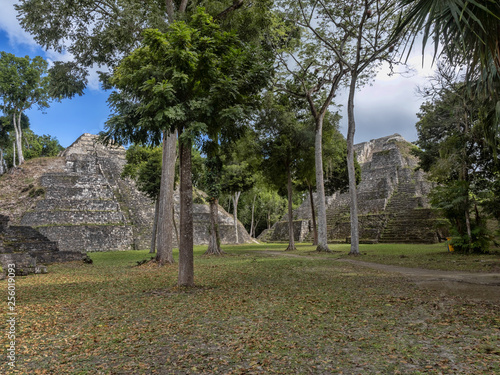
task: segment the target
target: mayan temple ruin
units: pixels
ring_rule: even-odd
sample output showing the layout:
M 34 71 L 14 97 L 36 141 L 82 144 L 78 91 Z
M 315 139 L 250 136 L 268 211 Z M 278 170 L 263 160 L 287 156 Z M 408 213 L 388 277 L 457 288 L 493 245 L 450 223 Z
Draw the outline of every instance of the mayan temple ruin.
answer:
M 446 234 L 446 224 L 438 218 L 431 208 L 427 196 L 433 185 L 426 179 L 425 173 L 416 169 L 419 160 L 409 152 L 414 146 L 397 133 L 393 135 L 373 140 L 355 145 L 357 159 L 361 167 L 361 181 L 358 187 L 360 242 L 367 243 L 436 243 Z M 328 240 L 332 242 L 350 242 L 350 224 L 349 193 L 342 193 L 327 197 Z M 308 198 L 294 213 L 294 233 L 296 241 L 312 241 L 312 231 L 310 202 Z M 283 221 L 278 223 L 269 231 L 261 236 L 260 240 L 275 241 L 286 241 L 288 233 L 287 224 Z
M 122 146 L 106 146 L 98 142 L 98 136 L 90 134 L 83 134 L 57 158 L 49 162 L 50 166 L 35 182 L 30 191 L 42 191 L 32 208 L 19 214 L 18 225 L 9 229 L 10 233 L 23 231 L 48 243 L 51 248 L 64 254 L 71 253 L 75 255 L 72 259 L 81 258 L 86 252 L 120 250 L 149 249 L 151 241 L 154 215 L 154 203 L 137 189 L 134 182 L 130 179 L 120 177 L 126 161 L 125 157 L 126 151 Z M 194 244 L 208 244 L 209 214 L 209 205 L 201 203 L 193 205 L 194 217 Z M 225 244 L 236 242 L 233 218 L 223 208 L 219 206 L 219 217 L 221 242 Z M 6 246 L 0 235 L 0 252 L 24 252 L 22 246 Z M 238 223 L 239 242 L 244 243 L 252 240 L 241 223 Z M 176 193 L 176 221 L 179 222 L 179 197 Z M 14 242 L 31 242 L 20 233 Z M 196 192 L 199 201 L 203 201 L 202 192 Z M 6 215 L 4 222 L 8 223 L 9 219 Z M 40 257 L 40 264 L 46 258 Z

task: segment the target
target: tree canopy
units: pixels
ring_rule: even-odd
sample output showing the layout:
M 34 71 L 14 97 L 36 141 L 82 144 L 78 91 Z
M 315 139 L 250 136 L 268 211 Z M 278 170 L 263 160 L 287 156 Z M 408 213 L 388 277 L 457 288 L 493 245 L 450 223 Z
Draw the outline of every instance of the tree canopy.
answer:
M 452 69 L 448 70 L 441 68 L 437 83 L 426 92 L 433 96 L 431 101 L 424 103 L 421 108 L 417 125 L 419 150 L 414 151 L 420 158 L 420 166 L 424 171 L 428 171 L 433 179 L 440 184 L 431 193 L 431 201 L 434 206 L 441 209 L 451 222 L 454 236 L 454 246 L 458 252 L 486 252 L 489 244 L 486 221 L 489 214 L 498 214 L 499 200 L 494 192 L 498 189 L 499 163 L 498 157 L 500 149 L 493 150 L 484 136 L 485 123 L 495 101 L 473 96 L 464 81 L 456 80 Z

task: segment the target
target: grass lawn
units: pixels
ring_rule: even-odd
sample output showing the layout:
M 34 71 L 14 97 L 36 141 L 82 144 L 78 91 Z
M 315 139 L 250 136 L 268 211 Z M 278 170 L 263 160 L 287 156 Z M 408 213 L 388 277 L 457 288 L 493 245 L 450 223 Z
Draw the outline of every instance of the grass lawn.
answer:
M 348 245 L 331 245 L 343 253 L 315 254 L 311 245 L 300 245 L 298 250 L 288 257 L 267 253 L 283 251 L 287 244 L 268 244 L 225 247 L 225 257 L 203 257 L 204 247 L 195 247 L 195 289 L 176 289 L 177 265 L 160 268 L 150 263 L 137 266 L 137 262 L 149 257 L 147 251 L 92 253 L 93 265 L 70 263 L 49 266 L 49 274 L 16 277 L 16 368 L 12 370 L 1 355 L 0 374 L 356 374 L 500 374 L 500 309 L 498 304 L 451 297 L 415 286 L 402 277 L 335 261 L 348 252 Z M 416 247 L 396 245 L 364 245 L 360 250 L 367 254 L 357 259 L 370 261 L 399 262 L 421 266 L 439 265 L 443 259 L 455 259 L 454 268 L 485 269 L 480 262 L 495 255 L 463 260 L 455 254 L 443 253 L 443 247 L 424 246 Z M 2 280 L 0 286 L 3 290 L 2 310 L 7 313 L 7 280 Z M 3 333 L 7 330 L 5 317 L 0 324 Z M 7 344 L 6 334 L 2 334 L 2 348 Z
M 466 255 L 448 251 L 446 243 L 440 243 L 431 245 L 413 244 L 360 244 L 360 249 L 361 255 L 358 259 L 364 261 L 408 267 L 413 267 L 454 271 L 491 272 L 496 272 L 500 273 L 500 249 L 492 249 L 490 254 L 480 255 Z M 330 244 L 330 248 L 333 252 L 332 257 L 340 257 L 347 258 L 350 250 L 350 244 Z M 296 254 L 304 254 L 307 252 L 309 256 L 324 257 L 325 253 L 319 253 L 315 252 L 315 246 L 304 244 L 298 244 Z M 272 244 L 278 249 L 283 250 L 287 246 Z

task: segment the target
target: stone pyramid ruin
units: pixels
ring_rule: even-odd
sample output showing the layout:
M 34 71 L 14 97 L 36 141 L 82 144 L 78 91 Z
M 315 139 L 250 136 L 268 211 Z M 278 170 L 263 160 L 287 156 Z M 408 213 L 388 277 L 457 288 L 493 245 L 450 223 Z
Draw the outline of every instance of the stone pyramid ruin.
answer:
M 424 172 L 416 169 L 419 160 L 409 152 L 414 146 L 398 134 L 396 134 L 355 145 L 355 151 L 361 167 L 361 181 L 357 188 L 358 199 L 360 242 L 369 243 L 436 243 L 446 234 L 446 224 L 431 208 L 427 197 L 433 185 L 428 181 Z M 348 192 L 327 197 L 327 216 L 328 238 L 329 242 L 350 242 L 350 198 Z M 294 213 L 294 233 L 297 241 L 312 241 L 312 229 L 310 203 L 308 198 Z M 288 234 L 287 223 L 283 221 L 278 223 L 259 239 L 273 241 L 286 241 Z
M 98 141 L 98 136 L 86 133 L 80 137 L 62 153 L 65 163 L 64 171 L 45 173 L 40 180 L 40 184 L 45 190 L 45 197 L 38 202 L 35 209 L 24 214 L 21 220 L 21 225 L 35 228 L 48 239 L 57 243 L 60 250 L 84 253 L 95 251 L 146 249 L 150 246 L 154 215 L 154 203 L 137 189 L 133 180 L 121 178 L 121 174 L 126 161 L 126 150 L 121 146 L 106 146 Z M 208 204 L 194 204 L 194 244 L 208 244 L 209 210 Z M 235 238 L 233 217 L 219 206 L 219 218 L 222 243 L 235 243 Z M 239 242 L 250 242 L 251 238 L 242 225 L 238 222 Z M 178 195 L 176 204 L 177 224 L 179 219 Z

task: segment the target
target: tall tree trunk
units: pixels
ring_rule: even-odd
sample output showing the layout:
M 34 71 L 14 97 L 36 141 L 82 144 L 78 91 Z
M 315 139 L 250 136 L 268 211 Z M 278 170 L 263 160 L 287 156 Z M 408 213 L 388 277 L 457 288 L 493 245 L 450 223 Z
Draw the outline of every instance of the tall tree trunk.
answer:
M 154 254 L 156 251 L 156 244 L 157 232 L 158 222 L 159 202 L 159 198 L 157 198 L 155 202 L 155 212 L 153 226 L 151 242 L 149 254 Z
M 308 182 L 308 187 L 310 199 L 311 211 L 312 222 L 313 230 L 313 245 L 317 245 L 318 243 L 318 237 L 316 219 L 315 215 L 315 211 L 313 195 L 313 191 L 312 187 Z
M 180 242 L 179 237 L 179 231 L 177 227 L 175 215 L 175 205 L 176 204 L 172 205 L 172 218 L 176 240 L 177 245 L 178 247 Z
M 319 116 L 316 120 L 315 143 L 315 159 L 316 187 L 318 202 L 318 240 L 317 251 L 323 251 L 330 252 L 327 242 L 327 231 L 326 208 L 324 185 L 323 172 L 322 143 L 322 138 L 323 116 Z
M 218 199 L 212 199 L 209 201 L 210 209 L 210 218 L 209 241 L 208 248 L 204 255 L 222 255 L 223 253 L 220 246 L 219 224 L 218 219 Z
M 159 200 L 158 225 L 157 257 L 155 258 L 159 264 L 174 263 L 173 252 L 173 215 L 175 171 L 176 151 L 176 144 L 177 132 L 169 133 L 165 131 L 163 141 L 162 166 L 162 174 L 161 179 Z
M 254 220 L 255 204 L 257 196 L 257 194 L 255 194 L 254 197 L 252 204 L 251 213 L 251 221 L 250 234 L 252 237 L 256 237 L 254 235 L 255 230 L 254 225 Z
M 469 187 L 468 185 L 466 192 L 465 213 L 464 211 L 465 217 L 465 221 L 468 239 L 469 247 L 468 251 L 470 252 L 472 249 L 472 235 L 471 224 L 469 208 L 470 203 L 469 196 Z
M 256 227 L 257 229 L 259 222 L 260 224 L 260 219 L 258 219 L 255 221 L 255 225 L 254 225 L 252 237 L 255 238 L 257 238 L 256 233 Z
M 350 205 L 351 239 L 351 249 L 349 253 L 351 255 L 359 255 L 359 236 L 358 213 L 357 195 L 356 180 L 354 160 L 354 139 L 355 129 L 354 106 L 354 98 L 356 86 L 357 76 L 355 72 L 352 72 L 348 103 L 348 122 L 347 145 L 347 163 L 349 183 Z
M 193 247 L 193 204 L 192 187 L 191 164 L 191 153 L 192 141 L 187 139 L 179 142 L 180 154 L 180 232 L 179 255 L 179 266 L 178 285 L 188 287 L 194 286 L 194 270 Z
M 4 174 L 6 171 L 6 165 L 3 154 L 3 150 L 1 148 L 0 150 L 0 176 Z
M 287 186 L 288 194 L 288 218 L 289 240 L 289 244 L 286 250 L 287 251 L 296 250 L 294 239 L 293 217 L 292 194 L 292 184 L 291 171 L 289 165 L 288 167 L 288 182 Z
M 238 244 L 239 243 L 238 228 L 237 209 L 238 205 L 238 201 L 241 194 L 241 192 L 235 192 L 233 198 L 233 213 L 234 225 L 236 244 Z
M 16 165 L 16 144 L 14 140 L 13 145 L 13 166 L 15 169 Z
M 25 160 L 24 159 L 22 148 L 22 135 L 21 120 L 22 112 L 20 112 L 16 120 L 16 116 L 14 113 L 13 117 L 15 132 L 15 140 L 17 148 L 18 162 L 19 165 L 23 164 Z

